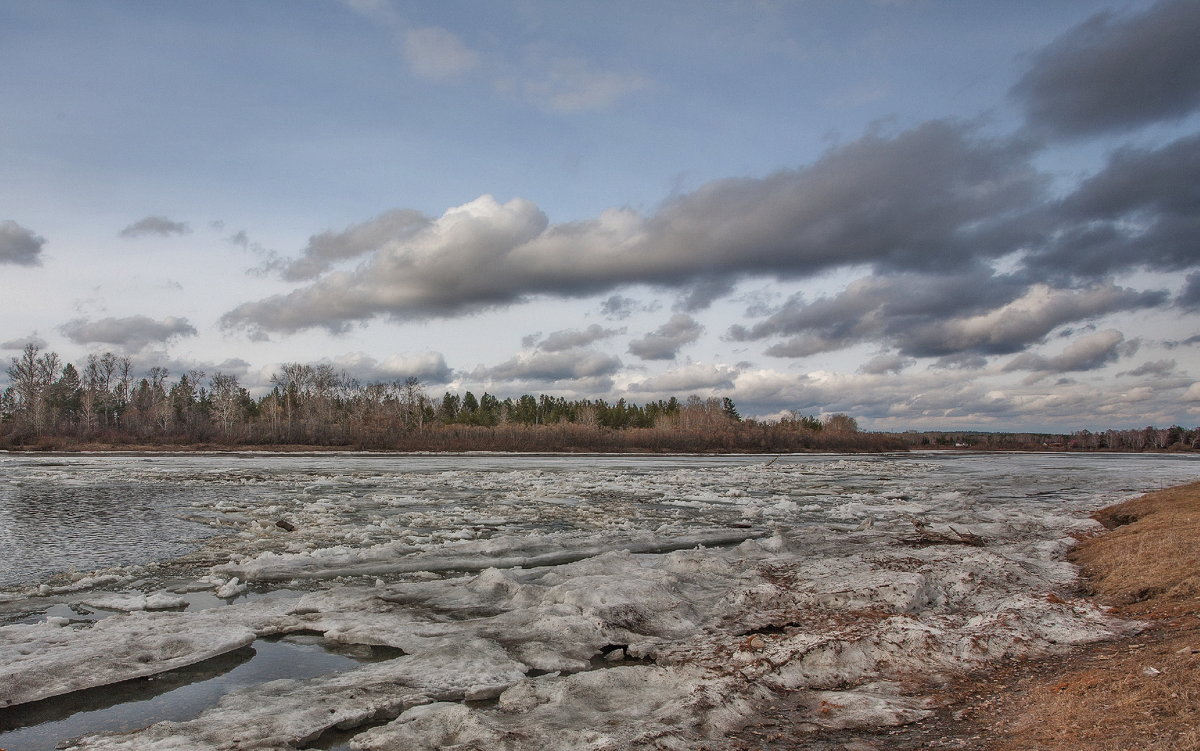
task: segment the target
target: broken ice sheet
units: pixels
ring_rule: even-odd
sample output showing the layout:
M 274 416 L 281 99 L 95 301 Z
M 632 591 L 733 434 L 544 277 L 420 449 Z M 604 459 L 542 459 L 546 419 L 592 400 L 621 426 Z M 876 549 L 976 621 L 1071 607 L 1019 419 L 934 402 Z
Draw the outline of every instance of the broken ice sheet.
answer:
M 254 640 L 255 632 L 243 626 L 224 623 L 215 618 L 176 613 L 137 612 L 77 626 L 61 625 L 56 621 L 0 627 L 0 646 L 4 655 L 0 664 L 0 706 L 8 707 L 84 689 L 151 675 L 205 660 L 243 647 Z
M 493 697 L 524 676 L 525 666 L 512 660 L 493 644 L 467 640 L 430 650 L 421 655 L 400 657 L 337 674 L 302 681 L 288 679 L 269 682 L 230 693 L 215 706 L 191 721 L 158 723 L 136 733 L 90 736 L 66 747 L 96 751 L 147 751 L 183 749 L 202 751 L 235 748 L 276 749 L 300 748 L 331 728 L 350 727 L 398 715 L 406 708 L 436 700 L 456 701 Z
M 351 742 L 351 748 L 367 751 L 383 751 L 400 748 L 424 751 L 454 747 L 500 749 L 612 749 L 636 747 L 675 733 L 681 717 L 695 716 L 703 699 L 694 692 L 704 679 L 692 671 L 663 669 L 654 667 L 621 667 L 561 677 L 545 677 L 522 682 L 500 695 L 497 711 L 477 711 L 456 703 L 437 703 L 410 709 L 388 725 L 366 731 Z

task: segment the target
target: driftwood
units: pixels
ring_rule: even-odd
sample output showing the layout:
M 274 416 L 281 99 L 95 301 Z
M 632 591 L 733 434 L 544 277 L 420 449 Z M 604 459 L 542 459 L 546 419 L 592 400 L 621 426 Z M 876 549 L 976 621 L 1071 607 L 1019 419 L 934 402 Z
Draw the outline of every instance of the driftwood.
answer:
M 914 525 L 916 533 L 913 537 L 900 538 L 899 542 L 903 544 L 918 547 L 923 547 L 948 544 L 981 547 L 986 544 L 984 539 L 978 535 L 971 532 L 958 530 L 947 524 L 948 531 L 936 531 L 928 523 L 916 518 L 911 517 L 907 519 Z

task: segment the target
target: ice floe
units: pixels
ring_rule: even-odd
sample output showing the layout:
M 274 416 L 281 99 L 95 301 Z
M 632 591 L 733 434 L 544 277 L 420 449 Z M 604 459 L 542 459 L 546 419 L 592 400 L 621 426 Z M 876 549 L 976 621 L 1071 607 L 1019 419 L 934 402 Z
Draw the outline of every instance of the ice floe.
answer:
M 133 593 L 98 593 L 81 600 L 80 604 L 92 608 L 128 612 L 144 610 L 166 610 L 186 607 L 188 603 L 187 599 L 176 595 L 164 592 L 156 592 L 151 594 Z
M 254 632 L 242 626 L 225 623 L 211 616 L 137 612 L 88 624 L 62 625 L 62 620 L 0 626 L 0 708 L 17 705 L 84 689 L 156 674 L 202 661 L 248 645 L 255 637 Z

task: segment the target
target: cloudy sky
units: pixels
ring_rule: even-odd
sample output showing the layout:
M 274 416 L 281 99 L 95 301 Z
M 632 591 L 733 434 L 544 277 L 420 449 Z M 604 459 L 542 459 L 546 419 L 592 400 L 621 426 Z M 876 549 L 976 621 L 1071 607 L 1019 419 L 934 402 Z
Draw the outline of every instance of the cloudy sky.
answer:
M 31 340 L 73 361 L 103 350 L 130 355 L 138 366 L 231 373 L 259 387 L 281 362 L 329 362 L 364 381 L 419 376 L 433 396 L 447 389 L 647 400 L 674 395 L 731 396 L 746 415 L 849 412 L 869 429 L 1069 430 L 1200 424 L 1200 2 L 1120 0 L 964 3 L 956 0 L 815 0 L 736 2 L 298 0 L 155 3 L 0 0 L 0 356 L 5 362 Z

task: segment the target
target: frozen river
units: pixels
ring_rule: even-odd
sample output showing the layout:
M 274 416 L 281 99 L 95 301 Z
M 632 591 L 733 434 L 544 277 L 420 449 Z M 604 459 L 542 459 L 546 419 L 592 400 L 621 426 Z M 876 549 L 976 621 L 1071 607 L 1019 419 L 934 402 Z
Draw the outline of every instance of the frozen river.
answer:
M 229 737 L 273 733 L 255 748 L 431 748 L 468 741 L 496 748 L 675 748 L 715 739 L 763 694 L 801 691 L 844 710 L 840 719 L 815 710 L 811 729 L 908 720 L 923 713 L 923 699 L 898 684 L 901 674 L 929 678 L 1009 653 L 1049 651 L 1122 629 L 1087 604 L 1056 604 L 1046 593 L 1068 592 L 1075 573 L 1060 561 L 1073 533 L 1091 532 L 1090 511 L 1141 492 L 1200 479 L 1200 466 L 1193 457 L 1163 455 L 918 453 L 886 456 L 607 456 L 306 454 L 0 455 L 0 621 L 1 687 L 0 748 L 49 748 L 75 735 L 140 727 L 139 723 L 60 726 L 72 713 L 54 705 L 89 688 L 203 664 L 256 646 L 262 654 L 314 646 L 262 640 L 305 637 L 318 646 L 384 649 L 387 657 L 245 686 L 196 708 L 145 719 L 171 718 L 131 735 L 91 735 L 78 748 L 216 748 Z M 49 714 L 46 724 L 21 719 L 22 705 Z
M 771 474 L 756 471 L 771 459 L 748 456 L 603 456 L 303 454 L 71 455 L 50 457 L 0 453 L 0 588 L 38 580 L 56 573 L 91 570 L 170 559 L 252 517 L 270 523 L 294 516 L 316 524 L 305 531 L 326 541 L 361 545 L 399 538 L 421 544 L 462 537 L 577 531 L 654 530 L 665 524 L 675 531 L 728 528 L 734 522 L 820 523 L 827 512 L 859 497 L 961 492 L 999 503 L 1035 497 L 1090 504 L 1196 477 L 1197 465 L 1191 458 L 1158 455 L 968 454 L 931 453 L 881 457 L 784 456 L 774 462 Z

